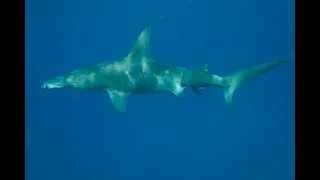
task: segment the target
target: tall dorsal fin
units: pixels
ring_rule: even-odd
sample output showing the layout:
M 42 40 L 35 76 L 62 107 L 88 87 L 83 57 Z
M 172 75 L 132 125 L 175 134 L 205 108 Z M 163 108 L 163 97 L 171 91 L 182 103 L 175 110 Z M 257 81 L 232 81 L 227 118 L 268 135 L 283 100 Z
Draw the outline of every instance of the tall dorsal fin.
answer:
M 131 50 L 128 56 L 128 58 L 129 56 L 131 61 L 140 60 L 141 60 L 142 57 L 147 57 L 149 56 L 150 36 L 151 36 L 152 27 L 148 27 L 144 29 L 139 36 L 135 44 Z M 147 59 L 149 58 L 145 58 Z
M 200 69 L 204 71 L 208 71 L 208 64 L 204 64 L 206 65 L 203 65 Z

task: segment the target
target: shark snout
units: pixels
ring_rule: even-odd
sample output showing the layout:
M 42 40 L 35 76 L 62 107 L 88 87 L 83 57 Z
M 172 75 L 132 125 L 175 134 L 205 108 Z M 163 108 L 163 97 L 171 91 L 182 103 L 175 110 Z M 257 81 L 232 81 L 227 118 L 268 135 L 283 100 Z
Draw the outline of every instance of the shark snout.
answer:
M 57 88 L 61 88 L 65 87 L 65 84 L 60 81 L 58 81 L 54 79 L 55 80 L 51 80 L 44 82 L 43 83 L 41 87 L 41 88 L 50 89 Z
M 50 89 L 57 88 L 61 88 L 64 87 L 58 84 L 48 83 L 47 83 L 46 82 L 42 84 L 41 88 Z
M 58 78 L 47 81 L 42 83 L 41 89 L 42 88 L 47 89 L 62 88 L 73 88 L 74 86 L 73 84 L 69 83 L 68 83 L 63 79 L 60 77 L 58 77 Z

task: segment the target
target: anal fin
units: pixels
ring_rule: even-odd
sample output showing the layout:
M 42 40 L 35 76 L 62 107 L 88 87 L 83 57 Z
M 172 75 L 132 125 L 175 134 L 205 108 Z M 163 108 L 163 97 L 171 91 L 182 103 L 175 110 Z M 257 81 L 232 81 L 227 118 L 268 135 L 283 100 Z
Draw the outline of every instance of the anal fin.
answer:
M 110 97 L 112 103 L 115 108 L 120 112 L 126 112 L 126 100 L 129 95 L 130 94 L 122 91 L 112 90 L 107 90 L 108 93 Z
M 192 89 L 196 94 L 201 95 L 203 94 L 201 93 L 199 88 L 197 88 L 193 87 Z

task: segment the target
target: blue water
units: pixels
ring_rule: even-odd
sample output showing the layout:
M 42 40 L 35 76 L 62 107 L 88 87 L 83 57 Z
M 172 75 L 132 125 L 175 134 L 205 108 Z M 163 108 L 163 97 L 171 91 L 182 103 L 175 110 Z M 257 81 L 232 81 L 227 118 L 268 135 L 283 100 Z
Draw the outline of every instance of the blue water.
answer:
M 189 67 L 199 67 L 209 62 L 209 71 L 219 75 L 227 75 L 235 71 L 282 58 L 294 54 L 294 0 L 267 0 L 263 1 L 249 0 L 112 0 L 26 0 L 26 180 L 102 180 L 162 180 L 166 179 L 207 180 L 294 180 L 294 62 L 282 65 L 240 88 L 234 94 L 233 108 L 227 106 L 220 89 L 214 88 L 203 89 L 204 96 L 198 96 L 190 90 L 186 90 L 183 102 L 169 93 L 132 96 L 128 98 L 127 113 L 121 115 L 112 106 L 107 93 L 88 93 L 69 90 L 48 90 L 40 88 L 42 82 L 78 68 L 124 57 L 128 54 L 140 32 L 147 26 L 153 26 L 151 41 L 151 54 L 157 61 Z

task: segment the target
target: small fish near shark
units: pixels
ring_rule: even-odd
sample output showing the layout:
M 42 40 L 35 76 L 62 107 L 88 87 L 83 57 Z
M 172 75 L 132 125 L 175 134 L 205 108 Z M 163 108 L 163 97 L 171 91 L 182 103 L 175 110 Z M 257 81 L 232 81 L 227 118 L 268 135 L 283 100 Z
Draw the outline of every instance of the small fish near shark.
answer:
M 149 51 L 150 39 L 152 28 L 147 26 L 139 36 L 135 44 L 128 55 L 124 58 L 117 61 L 111 61 L 75 70 L 69 73 L 47 81 L 42 84 L 42 88 L 50 89 L 61 88 L 66 88 L 79 89 L 94 92 L 107 92 L 114 107 L 120 112 L 126 112 L 126 100 L 130 94 L 137 94 L 163 92 L 169 92 L 178 97 L 182 97 L 184 89 L 188 87 L 192 88 L 196 94 L 201 95 L 200 88 L 215 86 L 221 88 L 228 106 L 232 104 L 232 98 L 234 91 L 246 82 L 259 76 L 271 69 L 289 61 L 290 57 L 267 63 L 248 69 L 239 71 L 225 77 L 215 75 L 209 72 L 207 64 L 200 68 L 196 68 L 192 69 L 173 65 L 160 63 L 154 60 L 150 55 Z

